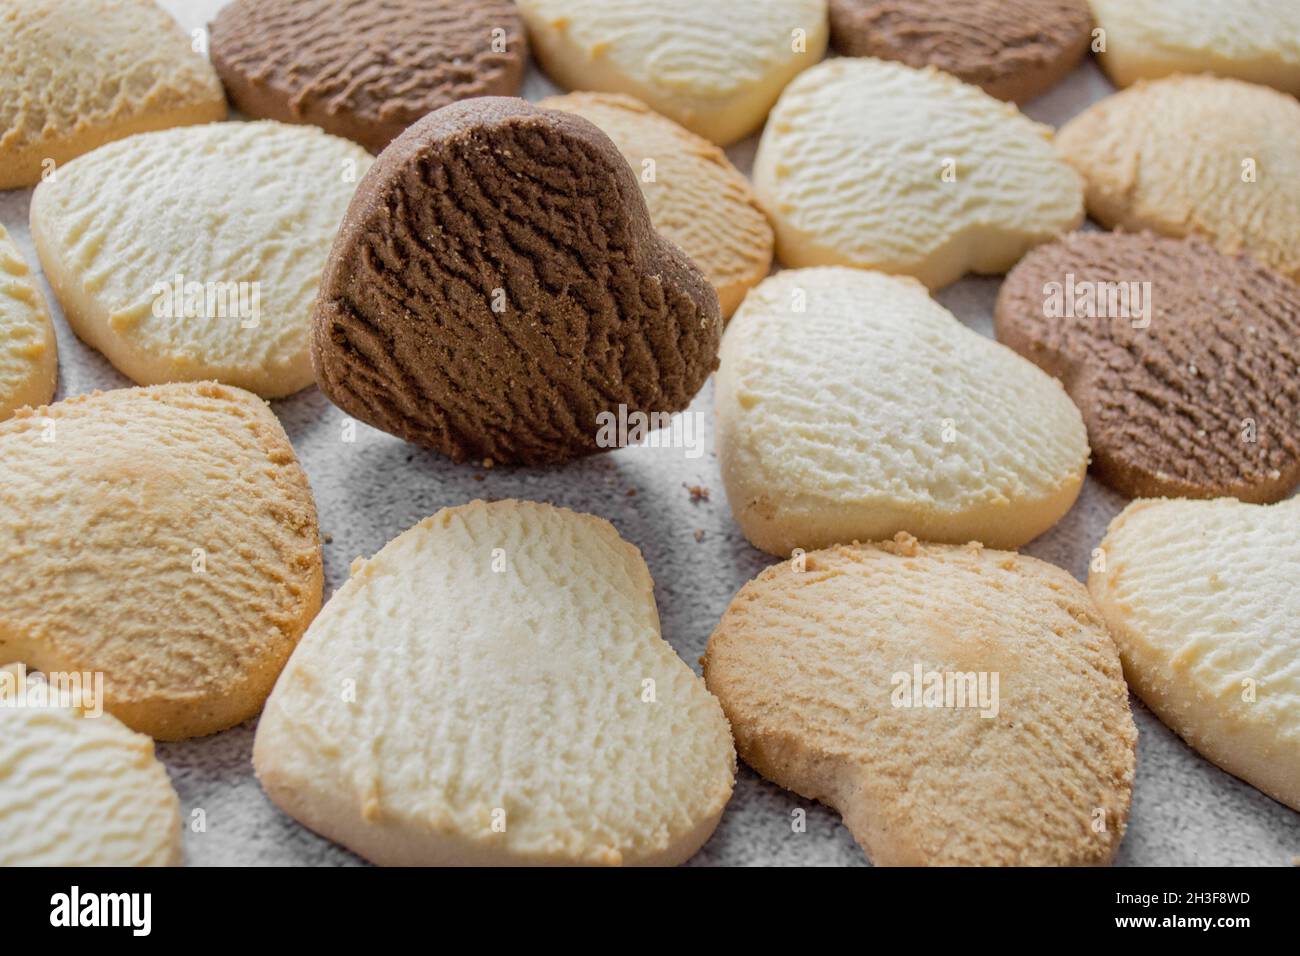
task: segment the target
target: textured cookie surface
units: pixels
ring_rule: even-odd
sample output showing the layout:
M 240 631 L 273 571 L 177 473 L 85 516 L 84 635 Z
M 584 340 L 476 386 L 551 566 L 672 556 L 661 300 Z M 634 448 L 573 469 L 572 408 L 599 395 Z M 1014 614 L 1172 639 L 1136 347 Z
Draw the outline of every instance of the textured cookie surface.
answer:
M 1090 0 L 1099 27 L 1105 30 L 1106 49 L 1098 55 L 1104 70 L 1119 87 L 1139 81 L 1177 74 L 1211 73 L 1276 87 L 1300 95 L 1300 5 L 1272 0 Z
M 763 282 L 746 299 L 727 328 L 715 390 L 718 456 L 729 502 L 742 531 L 755 546 L 775 554 L 884 538 L 903 530 L 927 540 L 960 543 L 977 540 L 996 547 L 1018 547 L 1049 528 L 1072 506 L 1082 482 L 1088 455 L 1083 421 L 1059 383 L 1008 349 L 964 327 L 914 280 L 843 268 L 786 270 Z
M 409 129 L 380 158 L 358 189 L 327 262 L 313 319 L 312 355 L 321 388 L 347 413 L 396 435 L 439 450 L 456 460 L 490 458 L 497 462 L 555 463 L 600 450 L 600 415 L 683 410 L 716 366 L 721 323 L 717 294 L 681 250 L 657 236 L 634 175 L 610 138 L 583 118 L 506 98 L 482 98 L 446 106 Z
M 871 58 L 838 58 L 806 71 L 787 87 L 766 125 L 754 164 L 754 188 L 776 227 L 778 257 L 785 266 L 845 265 L 915 276 L 933 288 L 953 282 L 966 272 L 1003 273 L 1028 249 L 1078 225 L 1083 217 L 1083 192 L 1078 176 L 1052 152 L 1050 129 L 1027 119 L 1016 108 L 933 68 L 922 70 Z
M 85 718 L 79 710 L 59 707 L 0 706 L 0 866 L 179 866 L 182 857 L 179 801 L 148 737 L 131 731 L 109 714 Z
M 273 800 L 302 823 L 380 864 L 673 864 L 687 859 L 710 835 L 730 794 L 736 765 L 730 732 L 717 701 L 660 635 L 652 581 L 640 553 L 600 519 L 533 502 L 506 501 L 444 509 L 394 539 L 370 560 L 354 562 L 352 577 L 330 600 L 287 665 L 259 724 L 253 755 L 259 779 Z
M 541 100 L 540 107 L 569 111 L 590 120 L 612 139 L 636 174 L 656 230 L 679 246 L 704 273 L 718 293 L 723 317 L 730 317 L 748 290 L 769 273 L 773 252 L 774 234 L 746 179 L 729 161 L 722 150 L 630 97 L 616 94 L 575 93 Z
M 1022 102 L 1040 94 L 1061 79 L 1079 60 L 1088 47 L 1092 19 L 1086 0 L 909 0 L 829 0 L 831 43 L 838 52 L 851 56 L 870 56 L 900 61 L 914 67 L 935 66 L 1002 99 Z
M 75 333 L 106 356 L 122 373 L 141 385 L 213 379 L 270 397 L 286 396 L 312 383 L 307 325 L 325 257 L 356 185 L 371 161 L 361 147 L 315 129 L 268 122 L 195 126 L 136 136 L 98 150 L 62 168 L 56 181 L 41 183 L 32 199 L 32 234 L 47 277 Z
M 1119 647 L 1128 683 L 1158 717 L 1209 760 L 1294 809 L 1300 810 L 1300 589 L 1300 498 L 1272 505 L 1248 505 L 1230 498 L 1211 501 L 1144 500 L 1131 503 L 1111 524 L 1101 546 L 1106 565 L 1091 572 L 1088 585 Z
M 0 0 L 0 145 L 0 190 L 33 185 L 41 179 L 46 159 L 60 164 L 103 144 L 137 132 L 224 119 L 228 110 L 220 83 L 208 60 L 192 51 L 190 37 L 152 0 Z
M 1274 501 L 1288 493 L 1300 478 L 1300 286 L 1244 257 L 1228 257 L 1200 239 L 1175 239 L 1143 234 L 1080 232 L 1032 250 L 1010 274 L 1000 289 L 995 316 L 997 338 L 1061 380 L 1085 417 L 1096 474 L 1128 496 L 1231 497 L 1254 501 Z
M 17 408 L 44 404 L 53 397 L 57 378 L 57 349 L 54 332 L 44 298 L 26 262 L 4 227 L 0 224 L 0 421 L 8 417 Z
M 651 11 L 642 0 L 519 0 L 520 9 L 528 28 L 533 51 L 551 78 L 570 89 L 630 94 L 693 132 L 724 146 L 757 130 L 785 85 L 798 73 L 818 62 L 826 49 L 828 33 L 826 0 L 658 0 Z
M 902 533 L 893 542 L 829 549 L 769 568 L 739 591 L 710 639 L 703 663 L 706 682 L 723 704 L 742 759 L 765 777 L 803 796 L 833 806 L 876 865 L 1075 865 L 1107 863 L 1123 838 L 1131 796 L 1137 736 L 1117 652 L 1084 587 L 1059 568 L 1029 557 L 972 546 L 923 546 Z
M 92 393 L 34 410 L 21 410 L 0 427 L 0 586 L 7 597 L 0 607 L 0 656 L 45 671 L 103 671 L 106 709 L 129 726 L 164 740 L 213 733 L 256 715 L 298 638 L 320 605 L 322 574 L 315 509 L 306 480 L 280 424 L 266 404 L 249 393 L 209 382 Z
M 1104 225 L 1137 231 L 1144 228 L 1172 236 L 1205 235 L 1227 253 L 1247 252 L 1262 263 L 1300 282 L 1300 105 L 1294 98 L 1270 89 L 1230 79 L 1179 76 L 1138 85 L 1099 101 L 1065 125 L 1057 135 L 1058 152 L 1084 175 L 1089 214 Z
M 510 0 L 239 0 L 223 9 L 211 26 L 212 60 L 236 107 L 250 116 L 322 126 L 328 132 L 355 140 L 377 152 L 416 120 L 450 102 L 475 96 L 516 94 L 521 84 L 527 57 L 527 43 L 521 18 Z

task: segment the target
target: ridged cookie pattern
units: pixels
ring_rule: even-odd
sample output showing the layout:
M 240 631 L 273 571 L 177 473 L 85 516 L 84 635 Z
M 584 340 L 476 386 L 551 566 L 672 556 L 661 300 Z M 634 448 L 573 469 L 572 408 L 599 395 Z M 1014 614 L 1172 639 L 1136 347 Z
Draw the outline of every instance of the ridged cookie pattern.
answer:
M 0 190 L 34 185 L 43 177 L 46 159 L 61 164 L 103 144 L 138 132 L 224 119 L 228 112 L 222 86 L 207 59 L 191 50 L 191 41 L 170 16 L 150 0 L 0 0 L 0 61 L 6 65 L 0 76 Z
M 830 0 L 831 44 L 840 54 L 897 60 L 914 67 L 934 66 L 980 87 L 1000 99 L 1023 102 L 1043 92 L 1069 72 L 1087 50 L 1092 19 L 1086 0 Z
M 1244 257 L 1227 257 L 1199 238 L 1174 239 L 1145 234 L 1080 232 L 1030 251 L 1001 285 L 995 313 L 996 338 L 1060 379 L 1085 416 L 1096 474 L 1127 496 L 1226 497 L 1273 502 L 1292 491 L 1300 474 L 1300 286 Z
M 17 408 L 44 404 L 53 397 L 57 378 L 57 345 L 47 306 L 26 262 L 4 227 L 0 225 L 0 420 L 9 417 Z
M 87 717 L 72 708 L 0 706 L 0 866 L 173 866 L 182 863 L 180 803 L 149 737 L 132 732 L 110 715 Z
M 577 113 L 595 124 L 612 139 L 633 169 L 657 231 L 680 247 L 700 267 L 718 293 L 723 318 L 731 316 L 748 290 L 770 272 L 775 236 L 746 178 L 731 164 L 722 150 L 630 97 L 617 94 L 575 93 L 541 100 L 538 106 Z
M 422 116 L 453 101 L 477 96 L 517 94 L 527 61 L 527 40 L 515 4 L 505 0 L 240 0 L 223 9 L 211 26 L 212 59 L 235 105 L 248 115 L 287 122 L 312 123 L 333 134 L 356 140 L 376 152 Z
M 1051 129 L 1026 118 L 1013 106 L 932 67 L 922 70 L 871 58 L 830 59 L 803 73 L 786 88 L 765 127 L 754 163 L 754 188 L 776 227 L 778 259 L 787 267 L 842 265 L 915 276 L 934 289 L 954 281 L 967 272 L 1002 273 L 1012 266 L 1026 250 L 1077 226 L 1083 219 L 1083 193 L 1079 177 L 1053 153 Z
M 253 758 L 260 781 L 275 802 L 306 825 L 380 864 L 669 864 L 684 861 L 709 837 L 730 794 L 736 764 L 730 734 L 718 702 L 660 635 L 652 581 L 641 555 L 605 521 L 539 503 L 506 501 L 444 509 L 391 541 L 371 559 L 355 561 L 351 578 L 330 600 L 287 665 L 259 724 Z
M 1111 524 L 1099 549 L 1105 565 L 1094 566 L 1088 584 L 1119 646 L 1129 684 L 1155 714 L 1210 761 L 1300 812 L 1300 589 L 1300 498 L 1264 507 L 1221 498 L 1213 501 L 1145 500 L 1132 503 Z
M 820 61 L 828 42 L 827 0 L 658 0 L 651 12 L 641 0 L 520 0 L 519 7 L 529 31 L 533 52 L 551 78 L 568 89 L 629 94 L 701 136 L 725 146 L 757 130 L 783 88 L 796 74 Z
M 1300 5 L 1272 0 L 1090 0 L 1099 27 L 1105 31 L 1106 47 L 1098 58 L 1107 75 L 1119 86 L 1128 86 L 1141 79 L 1154 79 L 1176 74 L 1210 73 L 1266 85 L 1300 96 Z
M 1050 527 L 1070 509 L 1082 483 L 1089 451 L 1081 417 L 1059 383 L 1020 356 L 964 327 L 914 280 L 852 269 L 782 270 L 752 291 L 727 327 L 715 389 L 718 457 L 730 506 L 744 534 L 756 546 L 774 554 L 884 538 L 903 530 L 928 540 L 956 543 L 979 540 L 991 546 L 1018 547 Z
M 923 546 L 905 534 L 891 542 L 819 551 L 767 569 L 738 593 L 711 637 L 703 663 L 706 681 L 724 705 L 742 760 L 779 785 L 834 807 L 873 863 L 880 865 L 1093 865 L 1109 863 L 1124 834 L 1133 784 L 1137 735 L 1117 652 L 1084 588 L 1061 569 L 1029 557 L 974 547 Z M 938 699 L 949 706 L 930 706 L 897 676 L 913 679 L 919 665 L 921 675 L 970 675 L 969 696 Z
M 508 98 L 480 98 L 447 106 L 416 124 L 383 153 L 358 190 L 328 259 L 313 320 L 312 355 L 322 390 L 349 415 L 459 460 L 489 458 L 498 463 L 555 464 L 602 450 L 601 415 L 679 411 L 687 407 L 715 367 L 722 325 L 716 292 L 682 251 L 656 234 L 635 177 L 615 145 L 597 127 L 580 117 Z
M 307 480 L 279 423 L 266 404 L 250 393 L 209 382 L 91 393 L 38 409 L 21 410 L 0 427 L 0 584 L 7 597 L 0 611 L 0 657 L 46 671 L 103 671 L 107 709 L 129 726 L 163 740 L 214 733 L 256 715 L 290 652 L 321 603 L 322 569 L 316 515 Z
M 40 184 L 32 199 L 32 234 L 47 277 L 73 330 L 134 381 L 142 385 L 213 379 L 270 397 L 282 397 L 308 386 L 313 378 L 308 351 L 308 321 L 326 254 L 356 186 L 372 160 L 361 147 L 313 128 L 266 122 L 199 125 L 137 136 L 107 146 L 64 166 L 56 180 Z
M 1063 126 L 1056 140 L 1061 155 L 1084 175 L 1089 214 L 1108 228 L 1148 229 L 1171 236 L 1204 235 L 1229 255 L 1245 251 L 1264 264 L 1300 282 L 1300 104 L 1291 96 L 1249 83 L 1207 76 L 1177 77 L 1141 83 L 1098 102 Z

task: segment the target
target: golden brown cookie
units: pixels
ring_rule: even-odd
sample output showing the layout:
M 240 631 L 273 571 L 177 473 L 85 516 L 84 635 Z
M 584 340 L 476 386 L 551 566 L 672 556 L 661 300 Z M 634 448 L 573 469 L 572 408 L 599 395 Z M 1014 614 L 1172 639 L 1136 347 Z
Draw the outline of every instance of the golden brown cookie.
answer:
M 0 0 L 0 165 L 0 189 L 32 186 L 66 161 L 106 143 L 139 132 L 224 119 L 228 112 L 222 86 L 207 58 L 193 51 L 191 38 L 152 0 Z
M 1027 556 L 969 546 L 922 545 L 900 533 L 893 542 L 839 547 L 813 552 L 767 569 L 740 591 L 711 637 L 703 663 L 705 676 L 731 723 L 741 758 L 769 780 L 836 809 L 873 862 L 879 865 L 1071 865 L 1108 863 L 1123 837 L 1131 798 L 1137 737 L 1117 651 L 1084 587 L 1062 570 Z
M 319 534 L 308 482 L 277 419 L 264 402 L 248 392 L 209 382 L 96 392 L 19 413 L 0 425 L 0 588 L 7 596 L 0 608 L 0 657 L 44 671 L 87 671 L 104 673 L 104 707 L 133 729 L 167 741 L 217 732 L 257 714 L 296 642 L 320 606 L 322 580 Z

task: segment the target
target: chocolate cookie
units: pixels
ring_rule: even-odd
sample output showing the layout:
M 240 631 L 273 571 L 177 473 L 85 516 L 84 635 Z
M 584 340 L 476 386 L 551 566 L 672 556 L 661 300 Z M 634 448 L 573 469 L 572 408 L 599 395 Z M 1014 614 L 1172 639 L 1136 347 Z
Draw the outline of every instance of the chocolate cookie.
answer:
M 211 58 L 234 105 L 250 116 L 317 125 L 331 133 L 357 141 L 376 153 L 420 117 L 454 101 L 478 96 L 515 94 L 521 86 L 527 58 L 526 34 L 514 4 L 508 0 L 237 0 L 220 12 L 211 26 Z
M 1247 502 L 1272 502 L 1287 496 L 1300 477 L 1300 286 L 1248 258 L 1224 255 L 1201 239 L 1170 239 L 1142 233 L 1075 233 L 1031 251 L 1008 276 L 999 294 L 994 318 L 997 338 L 1060 379 L 1083 413 L 1097 475 L 1122 493 L 1137 497 L 1236 497 Z
M 449 105 L 418 122 L 384 151 L 359 185 L 326 264 L 313 317 L 312 354 L 320 387 L 347 413 L 405 439 L 434 448 L 459 461 L 470 457 L 533 464 L 560 462 L 602 449 L 601 415 L 684 410 L 716 365 L 721 328 L 717 294 L 680 249 L 657 236 L 633 173 L 611 140 L 586 119 L 507 98 L 482 98 Z
M 1046 91 L 1071 70 L 1087 50 L 1092 22 L 1087 0 L 838 0 L 830 0 L 831 45 L 843 55 L 868 56 L 901 61 L 913 67 L 935 66 L 981 88 L 1000 99 L 1022 103 Z

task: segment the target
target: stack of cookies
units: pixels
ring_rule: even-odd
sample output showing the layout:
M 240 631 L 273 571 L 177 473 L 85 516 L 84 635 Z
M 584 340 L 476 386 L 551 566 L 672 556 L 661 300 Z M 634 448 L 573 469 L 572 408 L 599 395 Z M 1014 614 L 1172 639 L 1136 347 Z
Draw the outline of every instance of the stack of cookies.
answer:
M 17 190 L 30 225 L 0 225 L 0 754 L 0 864 L 174 865 L 184 859 L 180 800 L 152 743 L 215 735 L 259 716 L 250 767 L 269 799 L 293 820 L 377 864 L 672 865 L 694 857 L 725 818 L 740 762 L 797 796 L 833 807 L 872 863 L 890 865 L 1100 865 L 1120 851 L 1139 774 L 1130 692 L 1202 756 L 1295 811 L 1300 804 L 1300 228 L 1300 17 L 1233 0 L 660 0 L 653 18 L 639 0 L 215 0 L 210 23 L 189 33 L 153 0 L 0 0 L 0 189 Z M 583 497 L 584 460 L 655 435 L 711 404 L 716 473 L 733 517 L 735 567 L 768 565 L 733 595 L 695 671 L 678 652 L 705 639 L 662 629 L 648 560 Z M 389 543 L 332 581 L 296 429 L 339 415 L 346 431 L 364 425 L 496 481 L 522 474 L 553 501 L 463 498 L 384 531 Z M 1109 530 L 1070 536 L 1069 570 L 1018 551 L 1058 526 L 1093 486 L 1116 501 Z M 1115 85 L 1057 130 L 1026 115 L 1081 75 L 1101 84 Z M 127 380 L 109 391 L 59 389 L 59 333 L 67 354 Z M 954 315 L 958 291 L 983 288 L 989 337 Z M 609 421 L 650 423 L 637 437 L 610 442 Z

